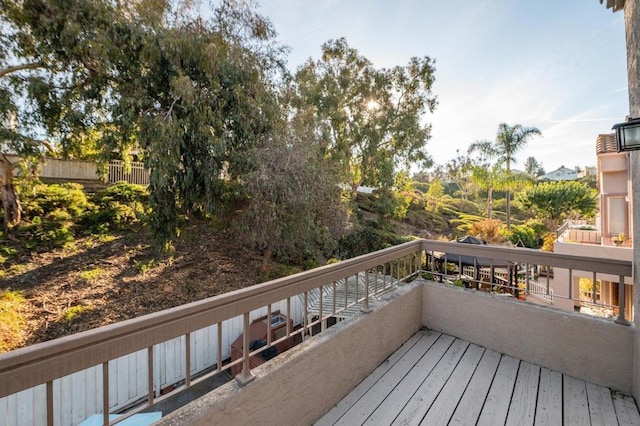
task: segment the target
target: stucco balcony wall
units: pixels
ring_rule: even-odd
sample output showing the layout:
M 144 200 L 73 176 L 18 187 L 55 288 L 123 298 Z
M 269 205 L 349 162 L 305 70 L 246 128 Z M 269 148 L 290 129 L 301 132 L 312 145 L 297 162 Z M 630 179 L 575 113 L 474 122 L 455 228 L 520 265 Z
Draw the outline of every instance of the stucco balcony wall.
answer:
M 423 288 L 423 323 L 427 328 L 450 334 L 481 346 L 587 381 L 629 393 L 632 391 L 634 327 L 619 325 L 607 320 L 549 307 L 522 302 L 503 297 L 426 281 Z
M 252 370 L 257 379 L 242 388 L 235 380 L 159 420 L 158 425 L 203 424 L 244 425 L 249 424 L 288 424 L 295 418 L 296 424 L 311 424 L 331 408 L 422 326 L 458 337 L 481 346 L 588 381 L 628 393 L 632 392 L 634 328 L 615 324 L 611 321 L 514 300 L 508 298 L 422 280 L 418 280 L 400 288 L 375 305 L 372 312 L 338 324 L 267 363 Z
M 403 343 L 422 327 L 422 280 L 401 287 L 374 305 L 372 311 L 343 322 L 308 340 L 251 371 L 257 378 L 242 388 L 235 380 L 215 390 L 155 423 L 161 425 L 209 425 L 213 424 L 236 425 L 263 424 L 267 425 L 286 424 L 309 424 L 318 419 L 367 376 Z

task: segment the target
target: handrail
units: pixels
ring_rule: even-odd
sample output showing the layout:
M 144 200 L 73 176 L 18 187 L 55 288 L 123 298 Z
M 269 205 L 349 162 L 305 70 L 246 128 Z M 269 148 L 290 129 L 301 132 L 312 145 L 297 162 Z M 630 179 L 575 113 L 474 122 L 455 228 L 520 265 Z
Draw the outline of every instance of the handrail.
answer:
M 561 226 L 557 229 L 556 233 L 556 237 L 560 238 L 569 227 L 570 226 L 570 222 L 569 220 L 565 220 Z
M 632 262 L 544 252 L 528 249 L 421 240 L 416 240 L 361 256 L 195 302 L 20 349 L 0 355 L 0 398 L 42 384 L 47 384 L 48 417 L 52 411 L 52 381 L 93 366 L 103 365 L 103 377 L 107 378 L 109 361 L 147 348 L 150 365 L 153 357 L 153 346 L 185 335 L 217 323 L 219 334 L 221 322 L 244 315 L 244 331 L 248 330 L 250 313 L 257 309 L 267 308 L 271 310 L 271 305 L 304 294 L 306 311 L 307 292 L 332 283 L 334 292 L 337 281 L 376 269 L 380 266 L 396 262 L 396 277 L 400 275 L 398 260 L 423 252 L 431 253 L 436 252 L 456 254 L 481 259 L 506 260 L 519 263 L 534 264 L 627 277 L 632 276 Z M 243 373 L 249 370 L 249 344 L 244 344 L 245 352 L 242 359 Z M 363 311 L 368 309 L 368 294 L 358 296 L 356 287 L 356 302 L 363 300 Z M 421 257 L 412 257 L 410 269 L 414 274 L 420 265 L 414 265 Z M 149 403 L 155 401 L 150 385 Z M 310 324 L 305 316 L 305 330 Z M 364 290 L 369 292 L 369 285 L 364 285 Z
M 296 295 L 328 283 L 419 251 L 421 247 L 420 239 L 404 244 L 318 268 L 169 309 L 23 348 L 0 355 L 0 398 L 27 388 L 41 384 L 177 337 Z M 55 370 L 46 366 L 52 363 L 56 365 Z
M 536 264 L 582 271 L 603 273 L 628 277 L 632 276 L 632 261 L 599 258 L 547 252 L 524 248 L 514 247 L 515 248 L 496 246 L 467 244 L 455 242 L 443 242 L 427 240 L 422 240 L 422 250 L 435 251 L 498 260 L 507 260 L 512 262 Z

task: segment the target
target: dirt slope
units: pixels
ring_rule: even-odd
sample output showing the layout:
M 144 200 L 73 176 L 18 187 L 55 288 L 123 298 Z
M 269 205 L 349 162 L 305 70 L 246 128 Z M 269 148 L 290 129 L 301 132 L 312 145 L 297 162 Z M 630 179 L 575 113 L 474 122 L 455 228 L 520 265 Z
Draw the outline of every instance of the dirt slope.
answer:
M 255 284 L 263 259 L 255 253 L 238 246 L 234 241 L 201 224 L 185 229 L 172 254 L 156 257 L 151 246 L 150 236 L 143 232 L 124 234 L 109 242 L 81 239 L 76 240 L 76 249 L 30 255 L 25 266 L 17 273 L 0 279 L 0 289 L 20 290 L 27 301 L 24 311 L 26 322 L 24 344 L 29 345 L 146 314 Z

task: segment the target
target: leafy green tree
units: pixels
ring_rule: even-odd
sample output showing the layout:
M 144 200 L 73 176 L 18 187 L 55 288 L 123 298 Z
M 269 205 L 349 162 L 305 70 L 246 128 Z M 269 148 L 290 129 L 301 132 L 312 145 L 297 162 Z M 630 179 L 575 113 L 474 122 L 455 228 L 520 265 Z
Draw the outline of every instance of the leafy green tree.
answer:
M 313 106 L 318 122 L 318 132 L 324 137 L 326 153 L 331 160 L 337 163 L 344 183 L 348 184 L 354 200 L 359 185 L 390 188 L 393 184 L 395 167 L 400 164 L 419 161 L 426 165 L 430 165 L 430 159 L 424 148 L 430 136 L 430 125 L 425 123 L 424 114 L 434 111 L 436 101 L 430 90 L 434 80 L 433 61 L 427 57 L 410 59 L 409 64 L 388 69 L 377 69 L 355 49 L 349 46 L 345 39 L 327 41 L 322 47 L 322 58 L 316 61 L 310 60 L 299 69 L 295 78 L 302 101 Z
M 224 0 L 214 11 L 212 20 L 195 17 L 189 2 L 143 0 L 134 2 L 114 2 L 107 0 L 0 0 L 3 50 L 0 54 L 0 118 L 5 124 L 9 117 L 18 116 L 17 130 L 3 125 L 1 137 L 19 154 L 38 155 L 47 144 L 42 135 L 54 142 L 47 145 L 66 153 L 84 145 L 88 131 L 100 134 L 99 150 L 105 159 L 116 149 L 125 155 L 135 146 L 144 150 L 146 165 L 151 171 L 151 201 L 154 211 L 153 227 L 167 238 L 175 235 L 180 219 L 199 212 L 214 212 L 220 209 L 225 186 L 221 177 L 223 169 L 234 180 L 250 169 L 246 152 L 268 142 L 274 119 L 280 113 L 275 93 L 274 78 L 280 73 L 283 50 L 274 43 L 275 32 L 269 22 L 256 13 L 254 4 L 243 1 Z M 5 210 L 5 219 L 19 221 L 19 205 L 16 196 Z M 3 196 L 11 201 L 10 174 L 4 173 Z
M 572 215 L 578 214 L 584 216 L 589 217 L 595 214 L 597 207 L 597 192 L 589 188 L 585 185 L 575 181 L 554 181 L 550 182 L 545 182 L 525 190 L 516 195 L 516 200 L 525 208 L 533 210 L 539 218 L 550 220 L 555 229 L 562 220 Z
M 517 184 L 523 181 L 520 179 L 512 179 L 513 175 L 511 165 L 516 163 L 515 155 L 525 147 L 529 140 L 535 136 L 541 136 L 540 130 L 534 127 L 524 127 L 519 124 L 512 126 L 502 122 L 499 126 L 495 141 L 480 141 L 471 145 L 470 150 L 472 152 L 477 151 L 489 158 L 495 160 L 497 165 L 505 167 L 505 185 L 507 205 L 506 207 L 507 219 L 507 228 L 510 228 L 511 223 L 510 214 L 510 192 Z
M 442 206 L 442 199 L 444 195 L 444 187 L 439 179 L 436 178 L 430 183 L 429 188 L 425 195 L 425 209 L 431 213 L 432 217 L 434 217 Z
M 487 218 L 492 220 L 493 210 L 493 194 L 494 190 L 503 190 L 506 180 L 506 175 L 503 169 L 497 166 L 481 165 L 472 166 L 471 173 L 471 181 L 481 190 L 487 191 Z
M 83 130 L 91 124 L 104 103 L 106 83 L 103 71 L 111 65 L 101 54 L 107 51 L 119 52 L 120 47 L 114 39 L 115 34 L 127 35 L 130 19 L 114 19 L 123 16 L 118 6 L 105 2 L 85 0 L 70 1 L 0 0 L 0 90 L 0 139 L 3 151 L 13 151 L 34 161 L 43 151 L 55 149 L 46 137 L 56 138 L 63 147 L 69 142 L 82 137 Z M 0 170 L 5 228 L 21 221 L 21 210 L 18 196 L 13 183 L 14 169 L 18 166 L 3 155 L 0 161 Z
M 467 200 L 473 189 L 473 181 L 471 177 L 473 165 L 473 161 L 469 154 L 461 154 L 459 149 L 456 152 L 456 156 L 443 165 L 437 165 L 434 169 L 434 175 L 438 178 L 444 181 L 449 182 L 456 188 L 450 192 L 453 196 L 457 195 L 461 196 L 463 200 Z
M 524 166 L 525 166 L 525 172 L 532 177 L 537 177 L 541 175 L 546 174 L 541 162 L 540 164 L 534 157 L 531 156 L 526 159 Z
M 275 134 L 267 147 L 256 147 L 247 152 L 250 169 L 241 182 L 242 194 L 232 221 L 233 228 L 242 240 L 262 251 L 266 262 L 273 256 L 283 263 L 301 265 L 306 262 L 313 262 L 332 253 L 345 228 L 346 212 L 338 187 L 337 174 L 331 168 L 323 154 L 318 139 L 309 123 L 299 116 L 288 123 L 282 123 L 283 129 Z

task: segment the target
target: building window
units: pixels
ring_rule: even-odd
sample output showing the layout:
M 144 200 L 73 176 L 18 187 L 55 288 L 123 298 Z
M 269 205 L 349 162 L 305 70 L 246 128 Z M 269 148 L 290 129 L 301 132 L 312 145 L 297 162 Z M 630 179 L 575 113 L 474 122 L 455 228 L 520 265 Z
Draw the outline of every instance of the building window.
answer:
M 627 204 L 624 197 L 609 197 L 608 202 L 609 206 L 609 235 L 616 235 L 620 233 L 627 234 Z

